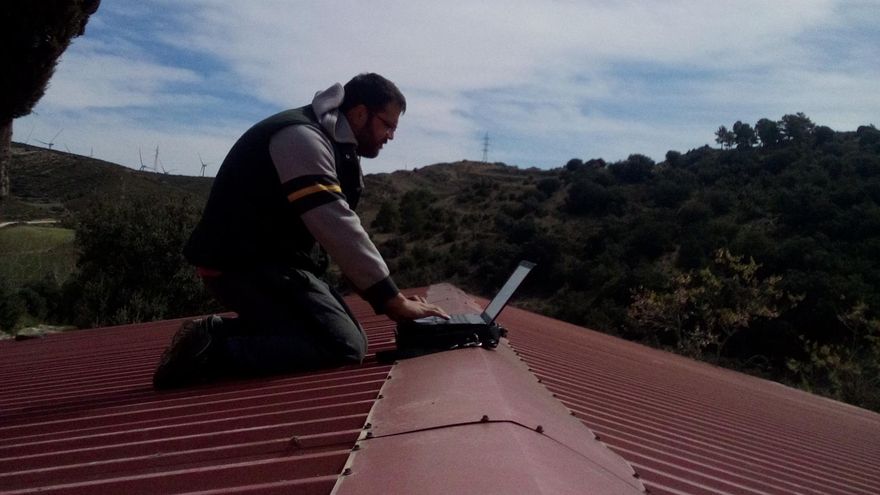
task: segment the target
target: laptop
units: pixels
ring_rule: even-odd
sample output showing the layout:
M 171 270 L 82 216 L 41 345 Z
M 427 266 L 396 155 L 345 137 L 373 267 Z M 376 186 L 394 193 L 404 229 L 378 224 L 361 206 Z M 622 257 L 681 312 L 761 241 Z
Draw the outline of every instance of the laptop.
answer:
M 478 346 L 488 349 L 495 348 L 506 333 L 505 329 L 493 323 L 521 283 L 536 264 L 526 261 L 521 261 L 503 286 L 481 314 L 452 314 L 448 320 L 441 317 L 429 317 L 398 323 L 395 334 L 396 340 L 396 351 L 381 351 L 376 355 L 381 362 L 391 362 L 400 358 L 413 357 L 435 352 Z
M 452 314 L 448 320 L 441 317 L 434 316 L 418 319 L 408 323 L 407 326 L 429 327 L 434 326 L 466 326 L 470 325 L 483 326 L 488 326 L 492 324 L 506 305 L 523 280 L 536 265 L 528 261 L 521 261 L 499 291 L 479 315 L 471 313 L 467 314 Z

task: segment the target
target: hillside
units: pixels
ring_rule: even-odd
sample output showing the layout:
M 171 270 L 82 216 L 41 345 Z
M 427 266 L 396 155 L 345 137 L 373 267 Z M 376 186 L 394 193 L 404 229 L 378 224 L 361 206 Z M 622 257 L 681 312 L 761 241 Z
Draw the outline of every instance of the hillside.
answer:
M 189 197 L 206 198 L 211 186 L 211 178 L 181 176 L 133 170 L 119 165 L 83 156 L 13 142 L 10 167 L 11 185 L 11 198 L 0 203 L 0 222 L 52 218 L 66 218 L 71 214 L 86 208 L 90 203 L 120 201 L 128 198 L 158 195 L 175 198 Z
M 175 175 L 136 170 L 101 160 L 19 143 L 12 143 L 11 180 L 11 197 L 0 204 L 0 222 L 36 220 L 48 218 L 66 218 L 93 203 L 112 202 L 125 198 L 150 197 L 159 195 L 172 198 L 189 198 L 195 202 L 206 201 L 213 178 Z M 530 173 L 500 164 L 488 164 L 476 162 L 459 162 L 454 164 L 440 164 L 409 171 L 400 171 L 389 174 L 365 174 L 366 190 L 358 212 L 370 222 L 375 216 L 382 201 L 395 198 L 408 191 L 429 189 L 437 195 L 438 205 L 468 211 L 455 205 L 453 198 L 460 191 L 469 189 L 470 185 L 481 181 L 508 186 L 538 172 Z M 369 162 L 364 168 L 369 173 Z
M 722 127 L 717 134 L 723 149 L 705 147 L 683 152 L 670 151 L 660 164 L 638 154 L 611 164 L 599 159 L 573 159 L 559 169 L 543 170 L 465 161 L 385 174 L 368 174 L 359 213 L 402 288 L 448 281 L 478 295 L 492 295 L 519 258 L 539 263 L 524 285 L 516 302 L 540 313 L 797 385 L 880 410 L 880 204 L 880 131 L 866 125 L 853 132 L 836 132 L 797 113 L 775 123 L 762 118 L 755 130 L 738 122 L 734 134 Z M 59 152 L 16 146 L 11 172 L 13 201 L 0 206 L 0 218 L 43 218 L 54 215 L 82 217 L 97 241 L 75 274 L 68 294 L 79 326 L 189 315 L 208 310 L 178 252 L 210 188 L 210 179 L 146 173 Z M 169 279 L 179 291 L 169 295 Z

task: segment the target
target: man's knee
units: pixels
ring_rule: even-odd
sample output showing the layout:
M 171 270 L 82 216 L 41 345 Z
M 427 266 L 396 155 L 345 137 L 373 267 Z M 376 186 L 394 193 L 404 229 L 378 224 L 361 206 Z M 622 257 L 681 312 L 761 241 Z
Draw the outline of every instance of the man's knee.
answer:
M 344 328 L 336 328 L 332 331 L 339 349 L 338 353 L 342 358 L 345 363 L 358 363 L 362 362 L 366 354 L 367 348 L 367 341 L 365 336 L 357 323 L 350 321 L 343 325 Z

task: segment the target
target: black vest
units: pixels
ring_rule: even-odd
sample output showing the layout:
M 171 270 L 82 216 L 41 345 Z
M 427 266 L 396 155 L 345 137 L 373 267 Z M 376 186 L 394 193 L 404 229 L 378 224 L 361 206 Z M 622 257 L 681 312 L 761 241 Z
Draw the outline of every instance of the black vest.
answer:
M 184 250 L 185 258 L 194 265 L 223 271 L 261 266 L 281 266 L 301 268 L 316 272 L 324 271 L 313 255 L 315 241 L 289 203 L 269 153 L 269 143 L 273 135 L 283 128 L 292 125 L 311 125 L 324 133 L 333 142 L 337 177 L 347 202 L 352 209 L 356 207 L 362 191 L 361 172 L 355 145 L 335 142 L 321 127 L 311 105 L 278 113 L 254 125 L 233 146 L 217 173 L 201 220 L 194 230 Z

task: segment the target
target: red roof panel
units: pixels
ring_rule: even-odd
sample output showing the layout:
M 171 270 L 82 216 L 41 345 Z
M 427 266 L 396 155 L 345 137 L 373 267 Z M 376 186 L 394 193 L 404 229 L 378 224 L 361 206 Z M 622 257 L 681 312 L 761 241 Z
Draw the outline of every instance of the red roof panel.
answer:
M 582 493 L 586 487 L 593 493 L 641 493 L 645 488 L 635 479 L 632 467 L 608 449 L 541 386 L 506 344 L 492 350 L 474 348 L 433 354 L 400 361 L 393 370 L 371 415 L 369 436 L 362 439 L 349 465 L 351 474 L 342 479 L 337 494 L 430 493 Z
M 510 331 L 510 343 L 549 389 L 609 446 L 633 464 L 652 493 L 838 493 L 842 494 L 877 493 L 880 485 L 880 415 L 774 383 L 646 347 L 514 308 L 506 309 L 500 320 Z
M 582 462 L 593 437 L 574 442 L 573 457 L 546 465 L 561 444 L 552 434 L 554 422 L 523 404 L 540 394 L 534 390 L 521 397 L 507 392 L 535 385 L 502 378 L 513 371 L 484 362 L 478 400 L 457 410 L 466 416 L 458 428 L 432 427 L 431 422 L 457 420 L 449 411 L 434 410 L 409 426 L 425 429 L 416 435 L 401 432 L 364 441 L 366 418 L 392 433 L 406 417 L 376 399 L 384 385 L 391 396 L 414 400 L 416 393 L 403 387 L 392 393 L 396 373 L 408 374 L 406 361 L 392 368 L 369 359 L 364 365 L 260 379 L 228 382 L 163 393 L 153 392 L 149 381 L 158 358 L 180 321 L 165 322 L 72 332 L 29 341 L 0 343 L 0 493 L 188 493 L 219 494 L 330 493 L 346 465 L 352 470 L 339 487 L 381 473 L 354 463 L 403 455 L 415 461 L 411 473 L 423 473 L 422 480 L 448 488 L 481 486 L 479 464 L 489 458 L 508 463 L 528 457 L 534 462 L 509 476 L 512 484 L 527 491 L 564 489 L 539 474 L 573 462 Z M 510 331 L 510 345 L 558 400 L 614 451 L 632 464 L 652 493 L 763 493 L 874 494 L 880 484 L 880 415 L 769 382 L 662 352 L 511 307 L 501 314 L 501 321 Z M 349 301 L 370 337 L 370 353 L 393 348 L 393 323 L 372 313 L 368 305 L 353 297 Z M 419 456 L 426 446 L 453 450 L 458 445 L 459 476 L 453 479 Z M 468 355 L 503 357 L 502 352 L 475 350 L 437 354 L 428 360 L 442 372 Z M 445 307 L 473 311 L 475 303 L 450 286 L 443 286 Z M 455 390 L 452 383 L 433 378 L 423 391 L 447 402 Z M 472 413 L 489 410 L 490 423 L 473 423 Z M 357 442 L 364 447 L 353 456 L 349 454 Z M 492 416 L 516 418 L 492 423 Z M 538 434 L 535 424 L 541 424 L 548 434 Z M 518 407 L 498 407 L 505 401 Z
M 330 493 L 344 465 L 391 367 L 375 363 L 287 376 L 222 383 L 176 391 L 158 393 L 152 390 L 150 378 L 158 357 L 181 321 L 166 322 L 71 332 L 29 341 L 0 343 L 0 371 L 6 379 L 0 397 L 0 491 L 4 493 L 118 493 L 137 494 L 201 492 L 222 493 Z M 389 324 L 385 321 L 367 329 L 371 340 L 370 352 L 389 346 Z

